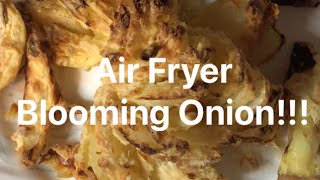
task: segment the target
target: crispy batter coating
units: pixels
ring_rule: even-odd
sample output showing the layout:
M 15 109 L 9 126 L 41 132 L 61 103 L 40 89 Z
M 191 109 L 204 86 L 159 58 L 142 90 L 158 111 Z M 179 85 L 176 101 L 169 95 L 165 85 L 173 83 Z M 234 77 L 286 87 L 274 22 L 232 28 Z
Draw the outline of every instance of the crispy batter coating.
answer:
M 60 96 L 59 91 L 58 91 L 54 80 L 52 76 L 48 60 L 46 54 L 42 51 L 40 42 L 36 34 L 32 33 L 29 37 L 27 44 L 27 57 L 26 76 L 26 80 L 24 96 L 24 100 L 32 100 L 37 103 L 38 107 L 40 107 L 40 102 L 41 100 L 45 99 L 46 101 L 47 110 L 58 104 L 63 104 L 64 103 Z M 46 143 L 46 138 L 48 129 L 50 125 L 44 126 L 40 124 L 40 120 L 38 118 L 37 124 L 30 126 L 20 126 L 12 138 L 17 144 L 17 151 L 23 164 L 29 167 L 33 166 L 38 161 L 42 151 Z M 38 108 L 37 111 L 38 117 L 40 117 L 40 108 Z M 30 117 L 24 117 L 27 118 L 32 118 Z
M 11 0 L 1 0 L 0 3 L 0 90 L 7 86 L 16 76 L 21 66 L 26 42 L 26 30 L 25 25 L 22 19 L 20 14 L 13 4 Z
M 201 125 L 190 127 L 183 126 L 175 113 L 182 102 L 187 99 L 198 99 L 205 105 L 218 105 L 225 106 L 226 99 L 232 97 L 235 102 L 234 106 L 247 105 L 253 107 L 259 105 L 273 104 L 277 98 L 277 88 L 273 91 L 268 81 L 254 68 L 249 65 L 242 53 L 227 36 L 222 33 L 200 28 L 191 28 L 180 22 L 177 16 L 171 14 L 176 10 L 174 1 L 163 1 L 166 3 L 145 2 L 141 3 L 141 7 L 147 7 L 145 11 L 141 11 L 133 2 L 124 1 L 116 5 L 112 27 L 113 42 L 124 48 L 119 48 L 115 46 L 106 46 L 103 52 L 106 56 L 114 55 L 123 56 L 127 59 L 126 63 L 139 63 L 141 68 L 134 78 L 136 83 L 130 84 L 112 84 L 105 79 L 102 86 L 96 93 L 96 106 L 120 105 L 120 99 L 128 98 L 128 105 L 141 105 L 149 107 L 157 105 L 169 105 L 171 112 L 170 123 L 174 124 L 165 132 L 152 132 L 148 126 L 137 125 L 133 126 L 98 126 L 88 128 L 96 133 L 94 138 L 87 133 L 83 134 L 79 152 L 77 156 L 80 164 L 85 165 L 81 169 L 93 169 L 98 179 L 111 179 L 115 178 L 120 179 L 140 177 L 158 177 L 162 179 L 173 178 L 218 179 L 222 177 L 212 167 L 222 156 L 215 150 L 224 145 L 235 144 L 239 141 L 271 141 L 274 137 L 276 127 L 263 126 L 259 127 L 236 127 L 232 128 L 211 126 L 207 127 Z M 158 75 L 156 84 L 147 84 L 148 68 L 142 68 L 148 66 L 149 57 L 166 57 L 169 63 L 185 63 L 191 66 L 199 62 L 203 65 L 207 63 L 213 63 L 217 65 L 224 63 L 230 63 L 234 64 L 234 69 L 229 75 L 229 83 L 206 85 L 200 82 L 190 90 L 183 90 L 180 85 L 185 81 L 184 77 L 177 76 L 178 81 L 174 84 L 169 84 L 167 77 Z M 137 155 L 142 155 L 150 165 L 146 167 L 141 165 L 141 158 Z M 191 108 L 189 115 L 191 116 L 196 113 Z M 116 59 L 111 62 L 114 66 L 118 65 Z M 190 137 L 191 131 L 194 137 L 203 137 L 203 139 Z M 212 141 L 208 142 L 209 136 Z M 136 30 L 140 28 L 142 32 Z M 159 13 L 163 11 L 167 13 Z M 218 137 L 215 133 L 219 133 Z
M 320 171 L 319 167 L 320 163 L 320 156 L 319 151 L 320 143 L 319 124 L 320 108 L 319 104 L 320 100 L 319 91 L 320 56 L 318 48 L 313 47 L 306 43 L 300 42 L 295 44 L 292 56 L 291 68 L 296 73 L 286 82 L 285 86 L 289 91 L 291 93 L 289 98 L 297 100 L 297 113 L 295 118 L 296 122 L 296 126 L 289 127 L 290 135 L 289 144 L 283 156 L 279 171 L 280 179 L 319 179 L 320 175 Z M 301 106 L 300 100 L 307 100 L 307 117 L 302 117 Z M 300 123 L 304 118 L 308 123 L 305 127 Z
M 51 44 L 53 50 L 56 57 L 54 61 L 58 65 L 81 68 L 89 68 L 98 64 L 102 56 L 109 55 L 118 55 L 120 49 L 124 51 L 130 48 L 131 54 L 135 54 L 134 50 L 151 44 L 141 43 L 140 47 L 134 43 L 135 39 L 148 34 L 151 38 L 158 30 L 149 26 L 160 20 L 166 20 L 169 22 L 171 17 L 179 15 L 188 25 L 193 26 L 209 27 L 215 30 L 220 30 L 226 32 L 236 44 L 239 47 L 245 52 L 251 64 L 258 65 L 268 60 L 280 49 L 284 42 L 284 38 L 274 26 L 276 20 L 279 12 L 278 7 L 267 0 L 251 1 L 229 1 L 219 0 L 209 5 L 201 4 L 201 1 L 179 1 L 179 7 L 175 1 L 171 6 L 177 10 L 169 11 L 165 7 L 167 1 L 160 3 L 154 6 L 145 5 L 145 1 L 125 1 L 121 2 L 99 1 L 74 1 L 62 0 L 58 2 L 47 0 L 43 1 L 29 0 L 28 8 L 34 19 L 41 24 L 45 24 Z M 207 16 L 213 17 L 211 21 L 206 21 Z M 120 5 L 126 3 L 130 5 L 130 8 Z M 180 8 L 183 13 L 177 14 L 176 11 Z M 161 15 L 161 19 L 155 18 L 159 12 Z M 161 5 L 161 11 L 156 10 Z M 220 21 L 221 16 L 225 21 Z M 140 26 L 139 32 L 136 28 Z M 148 42 L 146 39 L 141 42 Z M 102 50 L 102 55 L 98 52 Z
M 270 59 L 282 46 L 284 42 L 284 38 L 275 27 L 275 22 L 278 16 L 279 11 L 276 5 L 269 2 L 269 0 L 218 0 L 208 4 L 203 1 L 186 0 L 182 0 L 178 2 L 181 4 L 180 15 L 187 24 L 191 26 L 195 26 L 208 27 L 214 30 L 219 30 L 225 32 L 241 50 L 242 49 L 247 56 L 250 63 L 254 65 L 259 65 Z M 206 19 L 210 16 L 210 20 Z
M 243 126 L 225 127 L 200 125 L 188 127 L 182 124 L 178 116 L 178 108 L 182 102 L 188 99 L 197 99 L 204 105 L 211 106 L 219 105 L 226 108 L 226 100 L 232 97 L 234 108 L 245 105 L 252 107 L 268 105 L 275 107 L 275 103 L 281 94 L 281 88 L 273 87 L 256 68 L 252 67 L 247 61 L 246 54 L 235 45 L 232 39 L 222 32 L 206 28 L 196 28 L 181 21 L 178 11 L 180 5 L 177 0 L 121 0 L 117 1 L 109 0 L 100 0 L 84 1 L 76 0 L 44 1 L 29 0 L 28 9 L 33 21 L 44 29 L 46 35 L 45 40 L 49 42 L 53 57 L 53 62 L 59 65 L 81 68 L 90 68 L 98 64 L 103 56 L 109 57 L 114 68 L 119 64 L 118 57 L 123 56 L 127 60 L 123 63 L 139 64 L 140 68 L 134 76 L 135 83 L 129 84 L 111 84 L 106 78 L 102 83 L 95 96 L 95 106 L 115 106 L 120 104 L 122 98 L 128 99 L 128 106 L 139 105 L 149 107 L 166 105 L 170 107 L 170 128 L 164 132 L 154 132 L 149 126 L 143 126 L 138 115 L 138 122 L 136 126 L 104 126 L 99 123 L 95 126 L 86 125 L 83 130 L 80 145 L 74 147 L 58 146 L 54 147 L 42 158 L 42 162 L 53 166 L 58 172 L 59 176 L 66 177 L 72 176 L 81 179 L 222 179 L 221 175 L 212 167 L 222 156 L 218 149 L 227 145 L 236 145 L 244 141 L 268 142 L 274 139 L 278 126 Z M 169 64 L 188 64 L 191 70 L 194 64 L 204 64 L 212 63 L 218 66 L 222 64 L 233 64 L 233 70 L 228 73 L 228 84 L 204 84 L 198 76 L 195 86 L 188 90 L 184 90 L 181 86 L 187 81 L 178 71 L 176 75 L 176 83 L 170 84 L 166 75 L 157 75 L 155 84 L 148 84 L 148 60 L 153 57 L 167 58 L 167 63 L 156 66 L 165 67 Z M 256 40 L 264 23 L 268 19 L 261 19 L 266 9 L 275 7 L 270 4 L 262 4 L 263 13 L 255 9 L 258 5 L 254 4 L 248 11 L 259 12 L 249 17 L 250 37 Z M 36 160 L 45 143 L 37 141 L 37 146 L 34 157 L 31 162 Z M 52 79 L 48 79 L 39 84 L 43 87 L 52 84 L 48 90 L 52 93 L 54 88 Z M 34 57 L 31 50 L 28 55 L 30 65 L 30 59 L 36 61 L 47 60 L 45 56 Z M 50 101 L 49 107 L 58 103 L 60 96 L 51 96 L 57 101 Z M 41 127 L 41 141 L 45 136 L 47 127 Z M 187 112 L 191 118 L 197 113 L 193 108 Z M 20 143 L 21 136 L 18 130 L 15 140 Z M 33 99 L 43 95 L 28 96 Z M 47 99 L 53 94 L 46 93 L 49 97 L 41 97 Z M 27 150 L 33 149 L 34 143 Z M 29 78 L 36 79 L 29 74 Z M 50 69 L 46 68 L 49 74 Z M 96 118 L 100 119 L 101 115 Z
M 63 66 L 78 68 L 88 69 L 99 64 L 102 58 L 99 52 L 108 38 L 108 35 L 103 33 L 93 32 L 91 28 L 70 13 L 61 1 L 46 0 L 42 1 L 34 0 L 28 0 L 26 8 L 31 17 L 31 19 L 34 23 L 43 27 L 46 33 L 46 40 L 50 45 L 53 56 L 52 62 L 58 65 Z M 103 26 L 99 26 L 99 29 L 109 30 L 107 21 Z M 102 21 L 103 18 L 95 16 L 95 19 L 98 19 Z M 81 9 L 82 6 L 78 8 L 76 9 Z

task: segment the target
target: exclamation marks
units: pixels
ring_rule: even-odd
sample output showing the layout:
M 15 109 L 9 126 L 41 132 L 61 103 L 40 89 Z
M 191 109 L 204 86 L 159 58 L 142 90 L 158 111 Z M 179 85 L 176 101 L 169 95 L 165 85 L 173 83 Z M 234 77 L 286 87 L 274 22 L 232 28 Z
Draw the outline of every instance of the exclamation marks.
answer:
M 290 125 L 294 125 L 296 124 L 296 120 L 292 118 L 294 118 L 296 115 L 296 101 L 294 100 L 290 100 L 290 104 L 289 102 L 290 107 L 289 111 L 289 115 L 292 119 L 290 119 L 289 123 Z M 279 116 L 280 120 L 278 122 L 279 125 L 284 125 L 285 123 L 285 121 L 283 119 L 285 115 L 285 101 L 283 100 L 279 100 L 278 108 L 279 110 Z M 301 121 L 302 126 L 303 125 L 307 125 L 307 123 L 308 123 L 306 119 L 303 118 L 306 118 L 307 116 L 307 100 L 302 100 L 301 103 L 301 115 L 303 119 Z
M 293 118 L 295 117 L 295 110 L 296 112 L 295 104 L 296 106 L 295 100 L 290 100 L 290 117 Z M 295 125 L 296 124 L 296 120 L 295 119 L 291 119 L 289 123 L 291 124 L 289 125 Z
M 302 109 L 301 110 L 302 118 L 306 118 L 307 116 L 307 100 L 302 100 L 302 107 L 301 105 Z M 306 119 L 303 119 L 301 122 L 303 126 L 304 124 L 304 126 L 308 124 L 306 123 L 308 123 Z
M 284 116 L 284 100 L 279 100 L 278 109 L 279 107 L 279 118 L 283 118 Z M 284 125 L 285 121 L 282 119 L 281 119 L 278 121 L 279 125 Z

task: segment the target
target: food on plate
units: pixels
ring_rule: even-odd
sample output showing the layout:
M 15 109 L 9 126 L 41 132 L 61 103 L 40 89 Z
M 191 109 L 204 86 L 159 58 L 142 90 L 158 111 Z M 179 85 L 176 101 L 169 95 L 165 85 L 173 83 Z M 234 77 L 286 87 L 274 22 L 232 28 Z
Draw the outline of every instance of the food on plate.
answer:
M 103 57 L 108 57 L 117 74 L 120 56 L 125 58 L 124 64 L 139 64 L 140 68 L 134 76 L 134 83 L 111 83 L 108 79 L 104 79 L 95 96 L 95 106 L 120 106 L 126 98 L 126 106 L 144 106 L 150 109 L 155 106 L 169 106 L 170 124 L 167 130 L 158 132 L 150 128 L 156 124 L 142 125 L 143 113 L 136 115 L 137 125 L 102 125 L 101 120 L 105 114 L 97 113 L 98 124 L 94 125 L 84 124 L 79 144 L 71 145 L 58 144 L 44 151 L 51 124 L 44 126 L 39 124 L 19 126 L 12 138 L 17 144 L 17 152 L 22 163 L 29 168 L 39 163 L 49 165 L 57 171 L 59 177 L 74 177 L 78 179 L 221 179 L 225 177 L 213 167 L 222 157 L 221 148 L 228 146 L 237 146 L 244 142 L 267 143 L 274 140 L 279 129 L 278 125 L 267 125 L 267 116 L 263 116 L 263 125 L 233 126 L 218 126 L 216 122 L 209 126 L 202 123 L 192 126 L 183 125 L 179 116 L 179 106 L 186 100 L 193 99 L 199 101 L 204 106 L 221 106 L 226 109 L 229 97 L 233 100 L 231 104 L 234 109 L 244 105 L 253 108 L 267 105 L 277 109 L 277 101 L 283 97 L 283 88 L 270 83 L 256 67 L 269 60 L 282 46 L 285 39 L 275 27 L 279 12 L 276 4 L 314 7 L 320 2 L 312 0 L 307 1 L 231 0 L 219 0 L 209 3 L 192 0 L 117 0 L 94 0 L 90 1 L 70 0 L 27 0 L 24 13 L 30 16 L 24 22 L 10 0 L 0 0 L 0 91 L 13 80 L 20 68 L 26 44 L 26 53 L 27 57 L 24 99 L 34 101 L 39 104 L 42 99 L 46 100 L 48 110 L 55 105 L 69 106 L 61 96 L 51 71 L 50 64 L 83 69 L 89 69 L 98 65 Z M 289 78 L 284 87 L 290 94 L 284 98 L 297 100 L 296 125 L 290 126 L 289 144 L 283 156 L 279 170 L 279 179 L 291 179 L 295 178 L 314 179 L 320 177 L 319 162 L 319 113 L 319 50 L 306 43 L 295 43 L 289 74 Z M 157 74 L 155 84 L 148 83 L 149 58 L 167 58 L 167 62 L 156 66 L 164 68 L 169 64 L 187 64 L 191 69 L 194 64 L 205 65 L 211 63 L 217 66 L 224 64 L 233 64 L 233 70 L 228 72 L 228 83 L 218 83 L 206 84 L 198 76 L 192 89 L 183 89 L 182 85 L 186 83 L 186 77 L 180 72 L 175 73 L 175 83 L 170 83 L 165 75 Z M 242 164 L 249 162 L 253 169 L 258 168 L 259 162 L 250 156 L 241 160 Z M 308 100 L 308 116 L 302 117 L 300 100 Z M 197 115 L 197 110 L 189 107 L 186 114 L 191 119 Z M 29 36 L 27 41 L 25 23 L 28 24 Z M 157 118 L 162 118 L 165 114 L 157 113 Z M 246 118 L 248 114 L 242 114 L 242 118 Z M 308 125 L 302 125 L 305 119 Z M 37 114 L 42 113 L 37 108 Z M 134 116 L 128 112 L 128 117 Z M 125 118 L 119 115 L 119 120 Z
M 125 28 L 132 18 L 130 13 L 126 14 L 128 10 L 119 8 L 118 14 L 113 14 L 113 7 L 117 4 L 106 1 L 92 1 L 88 2 L 78 1 L 73 2 L 69 1 L 60 1 L 56 2 L 47 0 L 41 1 L 31 0 L 28 8 L 35 22 L 44 26 L 47 32 L 49 41 L 56 57 L 54 61 L 56 64 L 64 66 L 88 69 L 98 64 L 101 58 L 107 54 L 117 56 L 116 52 L 120 49 L 124 50 L 126 45 L 132 45 L 132 41 L 125 41 L 118 35 L 120 31 L 126 32 L 130 35 L 137 34 L 136 29 L 131 27 L 126 31 Z M 179 16 L 190 26 L 196 26 L 209 27 L 215 30 L 223 31 L 248 55 L 250 63 L 254 65 L 258 65 L 268 60 L 280 49 L 284 42 L 284 38 L 274 26 L 276 20 L 279 12 L 277 6 L 266 0 L 252 1 L 229 1 L 219 0 L 209 5 L 200 4 L 203 1 L 179 1 L 179 6 L 176 4 L 176 9 L 181 6 Z M 130 4 L 138 7 L 141 15 L 148 8 L 139 5 L 144 3 L 139 1 L 135 1 Z M 210 21 L 205 20 L 208 16 L 217 18 Z M 144 33 L 151 33 L 152 29 L 144 29 Z M 112 22 L 116 21 L 122 21 L 117 25 Z M 225 21 L 219 21 L 222 16 Z M 158 12 L 151 10 L 151 14 Z M 155 19 L 152 21 L 159 21 Z
M 99 26 L 96 28 L 103 30 L 108 33 L 93 31 L 91 27 L 97 25 L 98 21 L 102 21 L 104 20 L 102 16 L 97 17 L 94 11 L 90 9 L 88 5 L 84 5 L 85 1 L 78 1 L 78 3 L 71 3 L 78 10 L 90 11 L 90 17 L 95 17 L 95 22 L 89 21 L 85 23 L 78 19 L 78 16 L 75 16 L 69 12 L 69 6 L 65 6 L 64 1 L 58 1 L 46 0 L 42 1 L 32 0 L 28 0 L 28 4 L 26 8 L 33 22 L 34 23 L 43 28 L 46 33 L 45 39 L 49 44 L 54 57 L 52 62 L 58 65 L 77 68 L 89 69 L 99 64 L 102 58 L 99 52 L 108 38 L 109 26 L 108 22 L 105 22 L 106 26 Z M 84 14 L 88 14 L 89 12 L 83 12 Z
M 60 95 L 54 80 L 51 74 L 50 63 L 46 54 L 43 50 L 42 45 L 37 36 L 35 32 L 29 35 L 27 44 L 27 48 L 26 52 L 27 56 L 25 84 L 24 100 L 31 100 L 39 104 L 41 100 L 45 99 L 47 103 L 48 110 L 54 106 L 59 104 L 63 106 L 64 102 Z M 45 126 L 41 125 L 39 120 L 37 124 L 28 126 L 19 126 L 16 132 L 11 138 L 17 143 L 17 150 L 20 159 L 23 164 L 30 167 L 37 163 L 41 155 L 43 149 L 46 143 L 46 138 L 50 127 L 49 125 Z M 37 110 L 38 117 L 40 117 L 40 109 Z M 26 120 L 33 117 L 25 115 Z
M 25 47 L 26 41 L 26 32 L 25 25 L 19 12 L 15 7 L 11 0 L 1 0 L 0 3 L 0 90 L 7 86 L 15 77 L 19 71 L 21 66 Z
M 189 26 L 180 21 L 177 10 L 179 5 L 175 0 L 165 1 L 161 0 L 151 1 L 121 1 L 92 1 L 78 8 L 73 8 L 75 4 L 62 1 L 66 8 L 83 23 L 94 17 L 85 14 L 91 8 L 100 8 L 99 15 L 111 20 L 110 39 L 102 51 L 103 56 L 109 57 L 112 65 L 116 67 L 119 63 L 118 59 L 121 55 L 126 58 L 125 64 L 134 63 L 140 64 L 140 68 L 134 77 L 134 83 L 128 84 L 112 84 L 108 79 L 104 79 L 95 96 L 95 106 L 113 106 L 121 104 L 121 99 L 127 99 L 127 106 L 139 105 L 149 107 L 160 105 L 166 105 L 170 107 L 170 126 L 168 130 L 163 132 L 156 132 L 149 127 L 153 124 L 144 127 L 141 123 L 141 116 L 137 116 L 138 121 L 136 126 L 109 125 L 105 126 L 98 124 L 94 126 L 86 125 L 83 130 L 80 144 L 72 147 L 57 146 L 49 150 L 42 162 L 53 166 L 62 177 L 74 176 L 79 178 L 116 179 L 138 179 L 144 177 L 154 179 L 221 179 L 222 177 L 212 166 L 221 159 L 220 148 L 227 145 L 237 145 L 243 141 L 268 142 L 274 138 L 277 130 L 277 126 L 253 126 L 218 127 L 217 125 L 209 126 L 202 124 L 194 126 L 186 126 L 179 122 L 178 109 L 182 102 L 188 99 L 197 99 L 205 105 L 219 105 L 226 108 L 226 100 L 231 97 L 234 101 L 233 106 L 238 107 L 242 105 L 246 105 L 251 107 L 269 105 L 274 106 L 281 93 L 281 88 L 274 86 L 256 69 L 247 62 L 246 57 L 227 35 L 220 31 L 215 31 L 208 29 Z M 191 67 L 195 64 L 204 65 L 210 63 L 217 65 L 224 64 L 233 64 L 233 70 L 228 75 L 229 81 L 226 85 L 221 83 L 211 84 L 205 84 L 198 80 L 195 86 L 190 89 L 183 89 L 182 86 L 186 81 L 185 77 L 176 74 L 176 82 L 172 84 L 168 83 L 168 78 L 163 75 L 156 75 L 156 83 L 148 84 L 148 65 L 150 57 L 167 57 L 167 62 L 159 66 L 167 67 L 167 63 L 182 63 L 187 64 Z M 192 118 L 197 112 L 190 108 L 187 115 Z M 93 25 L 92 31 L 96 31 Z M 97 118 L 101 119 L 101 113 Z
M 217 0 L 208 4 L 204 1 L 184 0 L 178 1 L 181 5 L 180 15 L 187 24 L 191 26 L 200 26 L 206 28 L 210 28 L 214 30 L 219 30 L 225 32 L 239 48 L 243 50 L 248 57 L 249 62 L 253 65 L 259 65 L 271 59 L 280 49 L 284 43 L 285 39 L 275 27 L 275 22 L 278 17 L 279 11 L 276 5 L 269 2 L 269 0 L 240 0 L 234 1 L 230 0 Z
M 304 42 L 295 43 L 291 59 L 291 78 L 286 82 L 285 87 L 290 93 L 290 99 L 294 99 L 298 102 L 296 106 L 297 112 L 295 117 L 296 125 L 289 127 L 290 133 L 289 140 L 289 144 L 283 156 L 279 171 L 280 179 L 318 179 L 320 175 L 319 166 L 320 161 L 319 158 L 320 156 L 319 151 L 320 143 L 319 124 L 320 110 L 319 101 L 320 103 L 319 94 L 319 87 L 320 83 L 319 79 L 320 67 L 320 59 L 319 48 L 316 48 Z M 307 100 L 307 112 L 308 116 L 304 117 L 301 110 L 301 100 Z M 302 125 L 302 120 L 307 120 L 307 125 Z

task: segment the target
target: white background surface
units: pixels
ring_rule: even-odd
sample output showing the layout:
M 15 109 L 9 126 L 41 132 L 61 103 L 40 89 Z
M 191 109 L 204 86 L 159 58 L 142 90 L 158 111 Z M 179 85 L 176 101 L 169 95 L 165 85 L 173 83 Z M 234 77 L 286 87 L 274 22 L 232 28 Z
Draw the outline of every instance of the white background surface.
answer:
M 320 46 L 320 9 L 283 7 L 281 10 L 280 18 L 278 22 L 278 26 L 282 33 L 286 35 L 287 42 L 280 52 L 273 60 L 262 67 L 267 77 L 278 83 L 282 82 L 283 78 L 287 71 L 290 53 L 292 48 L 292 43 L 297 40 L 302 41 L 307 41 Z M 277 171 L 281 156 L 281 151 L 269 145 L 251 145 L 245 144 L 238 148 L 228 148 L 224 150 L 224 157 L 221 162 L 217 164 L 217 169 L 221 171 L 226 177 L 232 180 L 272 180 L 277 179 Z M 10 138 L 16 126 L 16 122 L 9 122 L 4 119 L 4 115 L 11 104 L 22 98 L 24 86 L 24 79 L 23 75 L 19 75 L 15 82 L 0 93 L 0 179 L 28 179 L 32 180 L 43 179 L 56 179 L 55 173 L 43 167 L 39 167 L 31 170 L 24 168 L 17 160 L 14 150 L 15 145 L 11 142 Z M 84 105 L 89 105 L 93 100 L 93 96 L 96 89 L 99 85 L 96 78 L 94 70 L 90 72 L 86 72 L 64 68 L 55 70 L 58 77 L 58 81 L 62 89 L 62 93 L 64 97 L 71 102 L 76 103 L 80 103 Z M 55 134 L 53 140 L 49 143 L 72 142 L 80 137 L 80 131 L 81 127 L 67 126 L 64 131 Z M 257 158 L 259 165 L 259 169 L 252 169 L 240 166 L 240 162 L 243 155 L 249 155 Z M 65 72 L 69 76 L 63 76 Z

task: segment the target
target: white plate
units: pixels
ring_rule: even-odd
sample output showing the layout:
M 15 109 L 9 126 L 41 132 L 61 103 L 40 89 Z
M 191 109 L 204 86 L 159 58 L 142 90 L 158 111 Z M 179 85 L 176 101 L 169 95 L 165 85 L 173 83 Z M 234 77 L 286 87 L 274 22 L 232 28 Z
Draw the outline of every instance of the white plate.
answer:
M 262 67 L 265 74 L 273 81 L 279 83 L 283 82 L 286 73 L 288 68 L 290 52 L 292 48 L 292 43 L 297 40 L 310 42 L 320 46 L 320 8 L 317 9 L 285 7 L 281 9 L 281 13 L 278 25 L 282 33 L 286 34 L 287 42 L 285 46 L 277 56 L 273 60 Z M 223 150 L 224 156 L 221 162 L 217 164 L 217 169 L 221 171 L 226 177 L 232 180 L 253 180 L 257 179 L 264 180 L 270 180 L 277 179 L 277 171 L 282 153 L 278 150 L 270 146 L 260 145 L 245 144 L 238 148 L 228 148 Z M 20 179 L 57 179 L 55 174 L 52 170 L 42 167 L 30 170 L 23 167 L 18 161 L 14 151 L 15 146 L 10 139 L 16 125 L 16 122 L 9 122 L 5 121 L 3 116 L 11 104 L 22 98 L 24 83 L 24 78 L 22 73 L 17 77 L 16 81 L 0 93 L 0 118 L 2 121 L 0 128 L 0 179 L 9 179 L 13 180 Z M 71 102 L 89 105 L 93 100 L 93 96 L 96 89 L 99 85 L 97 81 L 95 70 L 88 72 L 66 68 L 58 68 L 54 71 L 58 74 L 58 81 L 62 89 L 62 93 L 64 97 Z M 67 131 L 60 132 L 59 135 L 51 139 L 50 144 L 62 142 L 73 142 L 79 139 L 81 127 L 68 126 Z M 240 165 L 243 160 L 243 155 L 249 155 L 257 158 L 257 162 L 259 166 L 257 169 L 251 169 Z M 68 73 L 68 76 L 63 76 L 64 73 Z

